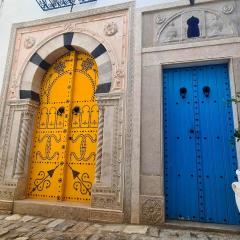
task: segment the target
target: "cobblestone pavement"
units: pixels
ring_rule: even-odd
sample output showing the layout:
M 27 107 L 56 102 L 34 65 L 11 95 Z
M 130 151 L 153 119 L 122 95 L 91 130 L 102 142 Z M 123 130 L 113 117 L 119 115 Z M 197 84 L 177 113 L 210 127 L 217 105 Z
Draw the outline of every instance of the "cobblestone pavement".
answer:
M 240 235 L 203 232 L 197 231 L 177 230 L 163 229 L 159 227 L 144 226 L 120 224 L 99 224 L 87 222 L 78 222 L 70 220 L 47 218 L 32 216 L 21 216 L 16 214 L 14 215 L 0 215 L 0 239 L 6 240 L 10 239 L 21 240 L 91 240 L 158 240 L 156 239 L 165 240 L 240 240 Z

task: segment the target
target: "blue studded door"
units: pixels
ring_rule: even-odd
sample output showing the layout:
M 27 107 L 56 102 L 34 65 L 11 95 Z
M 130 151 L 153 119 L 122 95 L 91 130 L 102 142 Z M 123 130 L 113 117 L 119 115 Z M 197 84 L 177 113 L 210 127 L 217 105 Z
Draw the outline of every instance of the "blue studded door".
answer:
M 166 214 L 166 219 L 174 219 L 229 224 L 240 224 L 240 217 L 234 199 L 234 194 L 231 188 L 231 184 L 235 180 L 235 171 L 237 168 L 236 147 L 233 139 L 234 132 L 232 106 L 231 99 L 227 64 L 221 64 L 208 66 L 166 69 L 164 71 L 163 89 L 164 115 L 164 178 L 165 192 Z

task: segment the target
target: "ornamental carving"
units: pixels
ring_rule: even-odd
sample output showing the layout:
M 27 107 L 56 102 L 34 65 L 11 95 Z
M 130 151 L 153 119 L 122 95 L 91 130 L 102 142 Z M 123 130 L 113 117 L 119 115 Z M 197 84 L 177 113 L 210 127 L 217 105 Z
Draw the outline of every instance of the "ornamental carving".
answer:
M 35 44 L 36 43 L 36 39 L 34 37 L 28 36 L 25 38 L 24 45 L 24 46 L 27 50 L 28 49 L 32 48 Z
M 161 16 L 162 15 L 157 15 L 159 16 L 156 16 L 155 20 L 156 24 L 161 24 L 165 22 L 166 18 Z
M 104 28 L 104 32 L 106 34 L 104 35 L 111 36 L 115 35 L 118 31 L 118 27 L 116 23 L 112 22 L 111 23 L 107 23 Z
M 163 210 L 162 201 L 158 199 L 148 198 L 150 199 L 146 199 L 142 204 L 142 223 L 147 224 L 160 224 L 163 220 Z
M 116 87 L 119 88 L 121 87 L 123 79 L 124 79 L 124 71 L 122 69 L 118 69 L 114 75 L 114 78 L 116 83 Z
M 88 58 L 82 62 L 81 67 L 82 65 L 82 70 L 86 72 L 87 71 L 91 69 L 93 67 L 94 63 L 93 59 Z
M 221 20 L 220 17 L 212 15 L 210 20 L 209 21 L 207 32 L 207 35 L 211 37 L 218 36 L 222 34 L 224 26 L 224 24 Z
M 174 22 L 172 22 L 169 26 L 167 30 L 165 35 L 165 39 L 168 41 L 173 41 L 178 39 L 178 29 L 176 27 Z
M 222 7 L 222 12 L 227 15 L 232 13 L 234 10 L 234 5 L 232 4 L 227 4 Z
M 15 99 L 17 96 L 17 90 L 18 86 L 17 81 L 13 81 L 9 89 L 9 90 L 8 94 L 10 99 Z
M 76 27 L 71 23 L 66 23 L 64 26 L 64 30 L 68 32 L 74 31 L 72 30 Z
M 54 66 L 54 70 L 60 75 L 60 74 L 64 73 L 66 66 L 64 62 L 60 62 L 58 63 Z
M 164 43 L 177 42 L 185 41 L 190 39 L 196 41 L 205 38 L 210 38 L 222 36 L 232 36 L 237 35 L 237 30 L 231 22 L 223 16 L 218 14 L 211 10 L 194 9 L 194 10 L 187 11 L 176 14 L 172 16 L 162 24 L 155 26 L 156 42 Z M 199 33 L 197 37 L 189 37 L 189 28 L 193 28 L 193 24 L 189 24 L 189 20 L 193 19 L 198 23 L 197 25 Z M 225 5 L 224 11 L 229 14 L 234 9 L 233 5 Z

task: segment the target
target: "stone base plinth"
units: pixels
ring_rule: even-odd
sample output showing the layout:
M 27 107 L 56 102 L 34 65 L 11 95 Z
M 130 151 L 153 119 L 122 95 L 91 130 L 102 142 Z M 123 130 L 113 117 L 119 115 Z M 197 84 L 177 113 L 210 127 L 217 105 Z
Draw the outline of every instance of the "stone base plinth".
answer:
M 35 200 L 29 199 L 21 200 L 14 201 L 13 210 L 14 213 L 25 215 L 24 214 L 30 215 L 47 217 L 52 218 L 61 218 L 74 220 L 79 221 L 92 221 L 118 223 L 123 223 L 123 212 L 119 211 L 100 209 L 94 209 L 89 206 L 91 205 L 82 204 L 71 202 L 56 202 Z
M 12 213 L 13 207 L 13 201 L 0 200 L 0 214 L 8 214 Z

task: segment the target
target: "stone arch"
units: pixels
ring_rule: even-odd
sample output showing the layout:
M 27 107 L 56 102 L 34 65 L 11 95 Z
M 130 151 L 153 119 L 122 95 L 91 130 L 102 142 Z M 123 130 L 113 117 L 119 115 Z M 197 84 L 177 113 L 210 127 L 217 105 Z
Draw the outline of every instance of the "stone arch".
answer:
M 107 93 L 111 90 L 112 70 L 112 65 L 110 57 L 108 52 L 105 46 L 100 42 L 96 39 L 91 36 L 84 33 L 74 32 L 66 32 L 51 39 L 43 45 L 32 55 L 25 68 L 23 74 L 20 90 L 20 99 L 31 99 L 37 101 L 39 100 L 39 93 L 41 81 L 45 73 L 48 69 L 57 59 L 65 54 L 69 51 L 73 51 L 74 50 L 87 52 L 94 57 L 98 67 L 99 79 L 99 83 L 97 87 L 96 93 Z

